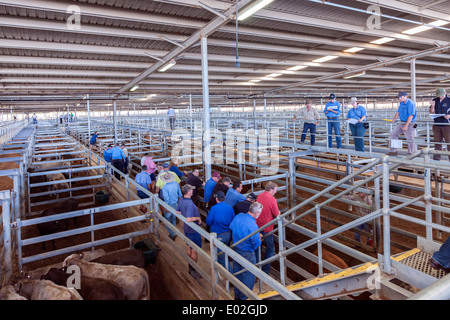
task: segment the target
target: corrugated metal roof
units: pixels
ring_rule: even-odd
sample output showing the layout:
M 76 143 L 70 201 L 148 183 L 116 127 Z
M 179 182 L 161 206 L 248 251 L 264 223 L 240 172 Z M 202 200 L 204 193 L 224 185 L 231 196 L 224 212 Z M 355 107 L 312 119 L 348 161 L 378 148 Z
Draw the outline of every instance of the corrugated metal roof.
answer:
M 81 77 L 93 80 L 106 77 L 94 75 L 110 72 L 115 73 L 114 79 L 134 80 L 131 74 L 138 74 L 156 63 L 167 54 L 178 48 L 179 44 L 216 18 L 215 14 L 189 1 L 89 0 L 73 0 L 66 3 L 78 5 L 82 9 L 80 30 L 63 29 L 69 15 L 60 1 L 55 3 L 55 7 L 42 7 L 40 2 L 36 2 L 33 9 L 23 7 L 25 1 L 0 5 L 0 56 L 0 79 L 8 77 L 23 81 L 17 85 L 44 92 L 57 92 L 69 88 L 56 85 L 59 80 L 76 79 L 78 85 Z M 431 48 L 436 44 L 448 43 L 450 31 L 435 29 L 422 32 L 407 39 L 401 39 L 402 32 L 417 25 L 414 21 L 427 23 L 434 21 L 433 17 L 419 15 L 390 7 L 381 7 L 382 13 L 392 18 L 381 17 L 381 30 L 368 30 L 367 25 L 369 1 L 336 0 L 324 2 L 301 0 L 276 0 L 264 9 L 239 24 L 239 45 L 236 49 L 235 21 L 231 20 L 218 28 L 208 37 L 208 49 L 211 78 L 223 77 L 227 83 L 227 92 L 232 92 L 231 85 L 241 92 L 251 88 L 242 86 L 242 82 L 252 78 L 258 79 L 265 76 L 265 72 L 282 72 L 293 66 L 309 64 L 305 69 L 283 75 L 260 85 L 275 88 L 326 75 Z M 151 85 L 145 85 L 146 80 L 161 79 L 162 86 L 154 86 L 156 91 L 170 92 L 170 78 L 174 84 L 182 77 L 184 85 L 175 84 L 180 91 L 190 83 L 188 77 L 193 75 L 189 91 L 201 92 L 201 49 L 198 40 L 194 45 L 182 51 L 176 58 L 177 66 L 162 74 L 156 72 L 143 82 L 142 90 L 153 90 Z M 377 78 L 382 77 L 388 83 L 404 83 L 409 71 L 409 63 L 403 63 L 369 71 L 363 77 L 354 79 L 355 83 L 365 83 L 360 89 L 381 87 Z M 449 53 L 420 58 L 416 65 L 417 77 L 433 77 L 450 72 Z M 322 90 L 331 84 L 323 81 L 296 89 L 300 91 Z M 450 1 L 426 8 L 441 13 L 450 13 Z M 336 59 L 316 65 L 310 65 L 312 61 L 326 55 L 338 55 Z M 390 35 L 397 39 L 382 45 L 373 45 L 369 42 Z M 397 1 L 420 7 L 429 4 L 418 0 Z M 354 47 L 365 48 L 354 54 L 346 54 L 342 51 Z M 0 87 L 0 94 L 8 93 L 10 82 Z M 116 91 L 121 85 L 105 83 L 106 87 Z M 235 67 L 237 48 L 241 65 L 240 70 Z M 430 84 L 418 84 L 418 90 L 429 90 Z M 33 73 L 36 69 L 49 70 L 48 75 Z M 86 93 L 95 90 L 96 85 L 85 85 Z M 213 7 L 218 1 L 203 0 L 204 3 Z M 7 72 L 3 69 L 21 69 L 20 73 Z M 88 71 L 84 77 L 76 73 L 84 70 Z M 235 0 L 220 1 L 233 5 Z M 51 23 L 40 28 L 40 23 Z M 2 24 L 2 16 L 15 19 L 5 19 Z M 152 59 L 146 52 L 157 56 Z M 54 73 L 66 70 L 67 74 Z M 33 79 L 33 86 L 26 80 Z M 253 86 L 252 91 L 258 90 L 258 86 Z M 42 80 L 42 86 L 34 82 Z M 30 68 L 29 75 L 23 72 Z

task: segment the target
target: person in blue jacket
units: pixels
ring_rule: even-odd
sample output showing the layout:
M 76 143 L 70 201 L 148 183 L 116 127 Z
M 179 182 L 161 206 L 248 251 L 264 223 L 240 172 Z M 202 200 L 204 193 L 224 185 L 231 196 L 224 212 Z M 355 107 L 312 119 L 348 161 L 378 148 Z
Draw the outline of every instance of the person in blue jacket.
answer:
M 256 202 L 250 206 L 248 213 L 241 213 L 236 216 L 230 225 L 230 227 L 232 234 L 232 240 L 235 245 L 240 240 L 258 230 L 258 226 L 256 222 L 261 213 L 263 207 L 260 203 Z M 256 251 L 262 242 L 261 237 L 261 233 L 257 232 L 257 233 L 235 246 L 235 251 L 252 264 L 257 264 L 256 255 Z M 251 290 L 252 290 L 256 280 L 255 275 L 248 271 L 237 274 L 236 277 L 237 278 Z M 235 287 L 235 300 L 246 300 L 248 297 Z M 236 273 L 245 268 L 236 261 L 233 262 L 233 273 Z
M 332 132 L 334 129 L 337 144 L 337 148 L 342 148 L 342 145 L 340 131 L 340 124 L 339 117 L 341 113 L 341 107 L 340 103 L 336 99 L 335 94 L 330 94 L 330 100 L 325 106 L 324 113 L 327 119 L 328 137 L 328 147 L 332 149 Z
M 352 135 L 354 138 L 355 150 L 365 152 L 364 143 L 364 136 L 365 132 L 364 121 L 366 120 L 367 114 L 366 109 L 361 105 L 359 105 L 356 97 L 352 97 L 350 103 L 352 107 L 349 110 L 347 114 L 347 120 L 351 119 L 356 123 L 349 123 L 349 125 Z
M 119 143 L 116 143 L 115 147 L 111 149 L 112 155 L 112 162 L 114 166 L 118 171 L 123 172 L 123 164 L 126 158 L 124 153 Z M 114 172 L 116 179 L 120 179 L 121 177 L 119 173 L 118 172 Z
M 98 137 L 97 132 L 94 132 L 94 133 L 91 138 L 89 144 L 90 150 L 95 150 L 95 151 L 97 150 L 96 145 L 96 141 Z
M 230 245 L 231 236 L 230 225 L 235 217 L 234 211 L 232 207 L 224 202 L 225 198 L 225 194 L 221 191 L 220 191 L 213 195 L 217 201 L 216 205 L 212 207 L 205 221 L 208 226 L 210 226 L 210 232 L 218 234 L 216 238 L 228 246 Z M 226 269 L 225 260 L 225 254 L 219 254 L 222 250 L 218 250 L 218 262 Z M 228 269 L 231 271 L 231 268 Z

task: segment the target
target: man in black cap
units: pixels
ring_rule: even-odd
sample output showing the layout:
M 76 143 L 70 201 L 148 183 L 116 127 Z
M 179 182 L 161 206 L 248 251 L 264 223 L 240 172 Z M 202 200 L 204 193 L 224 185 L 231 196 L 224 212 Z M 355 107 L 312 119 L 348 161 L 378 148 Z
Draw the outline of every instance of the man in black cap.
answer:
M 340 132 L 340 126 L 339 117 L 341 113 L 341 107 L 340 103 L 336 99 L 335 94 L 330 94 L 329 101 L 325 106 L 324 113 L 327 119 L 328 135 L 328 147 L 332 149 L 332 131 L 335 130 L 335 136 L 336 140 L 337 148 L 342 148 L 342 144 Z
M 450 151 L 450 125 L 449 121 L 450 117 L 450 99 L 447 95 L 445 89 L 439 87 L 436 91 L 436 98 L 431 101 L 429 110 L 430 114 L 442 115 L 442 116 L 434 118 L 433 133 L 434 140 L 435 144 L 435 150 L 442 151 L 442 145 L 441 143 L 445 141 L 447 145 L 446 149 Z M 441 160 L 441 154 L 433 154 L 433 160 Z
M 225 198 L 225 194 L 221 191 L 219 191 L 212 196 L 216 199 L 217 204 L 212 207 L 206 219 L 206 223 L 210 228 L 210 233 L 217 233 L 217 239 L 229 246 L 231 238 L 231 232 L 229 227 L 235 216 L 234 212 L 232 207 L 224 202 Z M 218 255 L 218 261 L 225 269 L 225 254 Z M 218 250 L 218 254 L 222 251 Z
M 241 201 L 239 202 L 233 207 L 235 214 L 236 215 L 240 213 L 246 213 L 249 211 L 250 205 L 256 201 L 257 197 L 254 193 L 251 193 L 247 195 L 246 200 Z

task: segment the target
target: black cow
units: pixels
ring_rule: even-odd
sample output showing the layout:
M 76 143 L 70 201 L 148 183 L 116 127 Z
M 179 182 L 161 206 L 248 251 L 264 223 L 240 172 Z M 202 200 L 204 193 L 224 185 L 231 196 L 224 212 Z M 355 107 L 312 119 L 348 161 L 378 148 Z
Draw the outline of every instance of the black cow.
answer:
M 98 278 L 91 277 L 80 275 L 80 289 L 76 289 L 83 299 L 84 300 L 124 300 L 122 289 L 114 282 L 109 280 Z M 45 275 L 41 276 L 41 280 L 50 280 L 56 284 L 62 286 L 67 287 L 67 280 L 72 275 L 67 273 L 67 268 L 65 267 L 60 269 L 54 268 L 50 269 Z
M 56 204 L 45 210 L 41 213 L 41 217 L 50 216 L 73 211 L 77 210 L 79 202 L 76 198 L 70 198 Z M 41 236 L 55 233 L 67 230 L 68 226 L 68 223 L 66 219 L 58 220 L 46 222 L 37 225 L 38 230 Z M 54 239 L 52 242 L 53 251 L 56 248 Z M 45 242 L 43 242 L 43 250 L 46 250 Z M 77 227 L 77 218 L 74 218 L 74 222 Z

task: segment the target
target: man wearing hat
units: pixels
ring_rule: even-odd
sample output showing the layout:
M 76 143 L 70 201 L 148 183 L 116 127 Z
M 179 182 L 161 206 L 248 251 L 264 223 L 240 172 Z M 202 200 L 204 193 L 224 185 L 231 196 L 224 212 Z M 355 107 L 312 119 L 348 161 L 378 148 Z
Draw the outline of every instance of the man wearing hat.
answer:
M 361 105 L 359 105 L 356 97 L 352 97 L 350 103 L 352 107 L 348 112 L 347 116 L 347 120 L 351 119 L 355 123 L 349 122 L 349 126 L 353 137 L 354 137 L 355 150 L 365 152 L 364 143 L 364 137 L 365 131 L 364 122 L 367 116 L 366 109 Z
M 301 108 L 294 116 L 293 121 L 295 121 L 297 117 L 303 118 L 304 124 L 302 133 L 301 138 L 301 143 L 305 143 L 304 142 L 306 138 L 306 134 L 308 130 L 310 131 L 311 141 L 311 145 L 315 145 L 315 140 L 316 126 L 319 122 L 320 116 L 316 109 L 312 108 L 312 100 L 307 100 L 305 107 Z
M 206 223 L 210 228 L 210 233 L 217 233 L 217 239 L 229 246 L 231 238 L 231 232 L 229 227 L 235 216 L 233 208 L 229 205 L 224 202 L 225 198 L 225 194 L 221 191 L 220 191 L 213 195 L 216 200 L 217 204 L 212 207 L 206 219 Z M 225 255 L 221 253 L 218 257 L 218 261 L 225 269 Z M 222 251 L 218 250 L 218 254 Z
M 161 192 L 160 191 L 163 187 L 165 183 L 161 178 L 161 176 L 167 172 L 169 172 L 174 176 L 175 181 L 178 183 L 180 183 L 180 178 L 174 172 L 170 171 L 169 171 L 170 165 L 170 164 L 166 162 L 166 163 L 163 164 L 162 169 L 158 174 L 156 180 L 156 185 L 155 192 L 157 193 Z
M 162 194 L 164 202 L 171 206 L 172 208 L 176 209 L 179 198 L 183 196 L 179 185 L 175 180 L 174 175 L 170 172 L 165 172 L 160 178 L 163 180 L 164 184 L 162 188 Z M 164 207 L 164 218 L 168 220 L 173 226 L 176 226 L 176 216 L 174 215 L 168 210 Z M 175 241 L 176 235 L 171 229 L 166 226 L 169 233 L 170 238 Z
M 152 182 L 151 178 L 146 172 L 147 168 L 144 164 L 144 166 L 142 166 L 142 171 L 136 175 L 135 180 L 135 182 L 146 190 L 148 191 L 150 186 Z M 140 199 L 144 199 L 149 198 L 149 195 L 148 195 L 138 188 L 137 189 L 137 195 L 138 195 Z M 141 212 L 146 213 L 147 209 L 146 208 L 142 203 L 140 207 Z
M 200 202 L 198 197 L 199 193 L 199 188 L 204 187 L 205 183 L 199 176 L 200 173 L 198 168 L 194 168 L 187 178 L 186 183 L 191 185 L 195 187 L 194 192 L 193 190 L 192 200 L 197 207 L 201 206 L 200 205 Z
M 206 204 L 208 203 L 210 199 L 214 189 L 219 180 L 222 179 L 221 175 L 217 172 L 213 172 L 210 179 L 207 180 L 204 186 L 204 203 Z
M 327 119 L 328 133 L 328 147 L 332 149 L 332 132 L 334 129 L 337 144 L 337 148 L 341 148 L 342 146 L 341 138 L 340 133 L 340 126 L 339 117 L 341 113 L 341 107 L 340 103 L 336 99 L 335 94 L 331 94 L 329 98 L 330 100 L 325 106 L 324 113 Z
M 442 142 L 445 141 L 446 145 L 450 143 L 450 127 L 449 123 L 450 115 L 450 99 L 447 95 L 445 89 L 439 87 L 436 91 L 436 98 L 432 100 L 430 106 L 429 110 L 430 114 L 442 114 L 443 116 L 434 118 L 433 133 L 435 145 L 435 150 L 442 150 Z M 441 160 L 441 155 L 437 154 L 433 154 L 433 160 Z M 448 152 L 450 149 L 449 145 L 446 148 Z
M 107 149 L 103 151 L 104 160 L 108 163 L 112 163 L 112 146 L 110 143 L 107 147 Z
M 393 124 L 399 117 L 401 122 L 393 129 L 390 135 L 390 140 L 397 140 L 400 134 L 404 134 L 408 142 L 408 155 L 412 154 L 415 150 L 415 145 L 414 141 L 415 137 L 416 117 L 417 112 L 415 103 L 408 99 L 408 94 L 405 92 L 399 92 L 398 97 L 400 102 L 398 110 L 395 114 L 393 120 Z M 391 147 L 388 156 L 397 156 L 397 148 Z
M 212 194 L 215 194 L 219 191 L 221 191 L 226 195 L 228 191 L 232 184 L 232 181 L 230 177 L 224 177 L 221 182 L 218 182 L 215 186 L 213 190 Z M 208 210 L 210 210 L 216 203 L 215 199 L 212 197 L 210 197 L 210 199 L 208 203 Z
M 185 217 L 188 223 L 194 222 L 193 223 L 201 224 L 200 214 L 197 208 L 191 199 L 195 187 L 188 184 L 185 184 L 181 189 L 183 196 L 178 202 L 177 208 L 177 212 Z M 186 223 L 183 224 L 184 232 L 186 237 L 193 242 L 199 247 L 202 248 L 202 242 L 201 235 Z M 198 258 L 198 253 L 188 244 L 187 251 L 187 255 L 196 263 Z M 200 278 L 200 276 L 196 270 L 189 264 L 189 273 L 196 279 Z
M 256 201 L 257 197 L 254 193 L 251 193 L 247 195 L 246 199 L 237 203 L 233 208 L 236 215 L 240 213 L 244 213 L 248 212 L 250 205 Z

